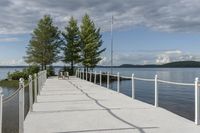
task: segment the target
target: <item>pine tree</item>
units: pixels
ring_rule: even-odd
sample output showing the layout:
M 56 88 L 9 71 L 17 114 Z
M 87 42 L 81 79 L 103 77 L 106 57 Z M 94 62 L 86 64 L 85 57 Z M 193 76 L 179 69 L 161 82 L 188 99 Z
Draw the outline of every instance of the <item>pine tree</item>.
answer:
M 60 51 L 59 48 L 61 44 L 60 33 L 57 27 L 55 26 L 54 26 L 52 18 L 51 19 L 50 15 L 45 15 L 38 23 L 32 34 L 32 37 L 28 45 L 26 53 L 27 53 L 27 56 L 25 57 L 25 61 L 30 64 L 40 64 L 42 69 L 46 69 L 46 66 L 58 61 L 59 57 L 58 55 Z
M 74 72 L 74 66 L 75 64 L 80 62 L 81 57 L 80 54 L 81 50 L 80 43 L 80 36 L 79 27 L 77 25 L 77 20 L 75 20 L 72 16 L 67 27 L 65 27 L 65 33 L 64 31 L 63 35 L 65 39 L 64 54 L 64 60 L 62 60 L 66 63 L 70 63 L 71 65 L 71 71 L 73 75 Z
M 90 19 L 89 15 L 86 14 L 83 18 L 82 20 L 81 31 L 81 35 L 80 33 L 81 38 L 82 52 L 82 63 L 86 69 L 91 68 L 97 67 L 96 66 L 102 58 L 100 56 L 101 53 L 105 51 L 105 47 L 104 49 L 100 49 L 100 46 L 101 48 L 103 42 L 101 38 L 102 38 L 102 35 L 100 33 L 100 28 L 97 29 L 95 26 L 94 22 Z

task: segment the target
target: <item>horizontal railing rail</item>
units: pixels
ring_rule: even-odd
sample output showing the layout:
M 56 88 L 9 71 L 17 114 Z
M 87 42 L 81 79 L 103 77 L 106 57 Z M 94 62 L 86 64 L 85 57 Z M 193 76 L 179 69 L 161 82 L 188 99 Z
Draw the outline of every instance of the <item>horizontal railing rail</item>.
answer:
M 134 77 L 135 80 L 145 81 L 154 82 L 156 80 L 154 79 L 150 79 L 137 77 Z
M 158 79 L 158 82 L 170 84 L 175 85 L 188 86 L 194 86 L 196 84 L 192 83 L 185 83 L 175 82 L 162 80 Z
M 25 86 L 24 81 L 24 79 L 22 78 L 19 79 L 19 86 L 17 90 L 15 91 L 10 95 L 4 98 L 3 97 L 3 91 L 1 87 L 0 88 L 0 133 L 2 132 L 2 116 L 3 104 L 5 104 L 10 101 L 18 94 L 19 102 L 18 107 L 19 105 L 19 123 L 18 121 L 19 127 L 19 133 L 23 133 L 24 131 L 24 124 L 23 126 L 24 120 L 24 110 L 25 112 L 24 106 L 25 100 L 24 98 L 25 88 L 27 88 L 29 89 L 28 94 L 29 92 L 29 111 L 32 111 L 32 108 L 33 102 L 38 102 L 37 101 L 37 95 L 40 94 L 41 89 L 45 82 L 46 82 L 47 76 L 47 71 L 46 70 L 42 71 L 38 72 L 40 73 L 34 74 L 34 80 L 31 75 L 29 75 L 28 82 Z M 33 88 L 33 84 L 34 82 L 34 86 Z M 34 95 L 32 94 L 34 91 Z M 34 98 L 34 101 L 33 100 Z
M 97 74 L 99 77 L 99 85 L 102 86 L 102 76 L 106 76 L 107 80 L 107 88 L 109 88 L 110 84 L 110 77 L 117 77 L 117 92 L 121 93 L 120 92 L 120 78 L 128 79 L 131 80 L 132 88 L 132 98 L 135 99 L 135 80 L 145 81 L 150 82 L 154 82 L 155 92 L 154 95 L 155 100 L 154 106 L 157 107 L 159 106 L 159 98 L 158 100 L 159 95 L 158 90 L 159 92 L 158 83 L 164 83 L 173 85 L 188 86 L 193 86 L 195 90 L 195 124 L 199 125 L 200 123 L 200 91 L 199 86 L 200 88 L 199 79 L 200 78 L 195 78 L 195 79 L 194 83 L 185 83 L 170 81 L 166 81 L 158 78 L 157 74 L 153 79 L 137 77 L 136 77 L 133 73 L 131 77 L 127 76 L 120 75 L 118 71 L 117 75 L 115 74 L 111 74 L 108 72 L 101 72 L 101 70 L 98 74 L 95 70 L 95 72 L 88 72 L 86 71 L 84 72 L 80 70 L 77 70 L 76 73 L 76 77 L 80 78 L 84 80 L 86 79 L 86 80 L 91 82 L 92 80 L 92 75 L 94 75 L 94 82 L 96 85 L 97 79 Z M 89 81 L 88 78 L 88 74 L 89 76 Z
M 23 87 L 20 87 L 10 95 L 4 98 L 2 102 L 3 102 L 3 104 L 8 102 L 12 100 L 18 93 L 22 88 Z M 28 84 L 24 86 L 25 88 L 29 85 Z

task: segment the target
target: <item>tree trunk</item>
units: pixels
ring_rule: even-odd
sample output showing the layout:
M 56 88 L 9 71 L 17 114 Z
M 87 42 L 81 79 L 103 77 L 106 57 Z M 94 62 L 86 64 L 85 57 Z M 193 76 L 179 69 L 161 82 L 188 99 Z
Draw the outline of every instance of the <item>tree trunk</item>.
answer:
M 43 63 L 41 63 L 41 70 L 43 70 Z
M 47 66 L 48 65 L 44 64 L 44 70 L 47 70 Z

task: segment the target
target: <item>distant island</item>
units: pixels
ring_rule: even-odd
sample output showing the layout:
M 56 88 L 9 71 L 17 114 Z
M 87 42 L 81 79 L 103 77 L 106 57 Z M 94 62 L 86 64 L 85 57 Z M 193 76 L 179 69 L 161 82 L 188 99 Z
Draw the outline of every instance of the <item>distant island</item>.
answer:
M 123 64 L 119 66 L 113 66 L 113 68 L 200 68 L 200 62 L 196 61 L 178 61 L 176 62 L 172 62 L 164 64 L 159 64 L 161 65 L 155 64 L 140 65 L 128 64 Z M 0 66 L 0 68 L 25 68 L 29 66 L 27 66 Z M 97 68 L 110 68 L 110 66 L 102 66 L 98 65 Z M 63 68 L 63 66 L 54 66 L 54 68 Z M 67 67 L 69 67 L 68 65 Z
M 175 62 L 172 62 L 164 64 L 159 65 L 155 64 L 140 65 L 128 64 L 123 64 L 119 66 L 114 66 L 114 68 L 200 68 L 200 62 L 194 61 L 179 61 Z M 108 68 L 111 66 L 97 66 L 100 67 L 104 67 Z

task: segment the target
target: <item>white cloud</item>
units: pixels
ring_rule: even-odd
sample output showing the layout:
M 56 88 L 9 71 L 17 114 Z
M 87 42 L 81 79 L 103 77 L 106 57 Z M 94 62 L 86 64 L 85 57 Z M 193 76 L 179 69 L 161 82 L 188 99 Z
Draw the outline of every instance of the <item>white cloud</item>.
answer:
M 160 64 L 169 63 L 170 61 L 170 57 L 166 55 L 162 55 L 158 56 L 158 58 L 156 60 L 156 64 Z
M 16 42 L 20 41 L 19 38 L 9 37 L 5 37 L 7 38 L 0 38 L 0 42 Z
M 24 61 L 23 59 L 7 59 L 5 60 L 1 59 L 0 62 L 0 66 L 20 66 L 27 65 Z
M 110 59 L 107 57 L 103 56 L 101 61 L 100 61 L 98 65 L 103 65 L 103 66 L 112 64 L 110 63 Z
M 159 50 L 161 51 L 156 50 L 154 51 L 146 51 L 127 53 L 115 53 L 114 56 L 114 61 L 113 59 L 114 65 L 129 64 L 161 64 L 178 61 L 186 61 L 191 60 L 196 61 L 200 61 L 200 55 L 197 55 L 189 53 L 184 52 L 180 50 Z M 98 64 L 100 65 L 110 65 L 110 58 L 104 56 L 103 60 Z
M 189 53 L 185 53 L 182 51 L 178 50 L 174 50 L 172 51 L 168 51 L 161 53 L 157 56 L 156 63 L 159 64 L 167 63 L 177 61 L 182 61 L 195 60 L 199 61 L 199 59 L 198 59 L 200 56 L 198 55 L 194 55 L 190 53 L 188 54 Z
M 44 14 L 48 14 L 52 15 L 55 19 L 55 23 L 61 28 L 65 26 L 69 17 L 73 15 L 76 18 L 80 21 L 82 16 L 86 13 L 90 14 L 95 21 L 97 25 L 101 27 L 103 31 L 110 30 L 110 19 L 113 13 L 115 19 L 114 26 L 115 29 L 122 29 L 133 28 L 134 26 L 141 25 L 148 27 L 155 30 L 170 32 L 199 32 L 200 26 L 200 15 L 199 17 L 200 7 L 199 0 L 134 0 L 108 0 L 106 1 L 98 0 L 37 0 L 0 0 L 0 34 L 9 34 L 30 33 L 33 29 L 38 21 Z
M 182 54 L 182 51 L 178 50 L 174 50 L 170 51 L 165 51 L 165 54 Z

